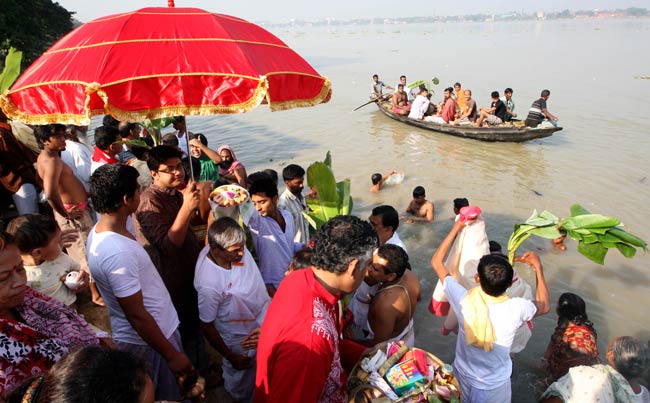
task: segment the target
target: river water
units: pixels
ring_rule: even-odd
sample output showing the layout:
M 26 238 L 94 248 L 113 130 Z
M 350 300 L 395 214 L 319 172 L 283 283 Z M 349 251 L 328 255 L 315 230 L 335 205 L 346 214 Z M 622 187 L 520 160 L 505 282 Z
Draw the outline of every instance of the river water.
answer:
M 505 246 L 514 224 L 525 220 L 533 210 L 548 210 L 561 217 L 569 215 L 570 204 L 579 203 L 591 211 L 620 217 L 629 231 L 650 241 L 650 224 L 646 210 L 650 196 L 650 132 L 648 122 L 650 81 L 636 78 L 650 75 L 650 54 L 645 50 L 650 36 L 650 19 L 487 23 L 460 23 L 417 25 L 375 25 L 321 28 L 281 29 L 272 30 L 313 64 L 320 73 L 329 77 L 334 87 L 331 103 L 311 108 L 272 113 L 262 107 L 246 115 L 187 118 L 190 131 L 206 133 L 211 145 L 230 144 L 251 172 L 265 168 L 281 169 L 290 162 L 306 167 L 313 161 L 323 159 L 327 150 L 331 150 L 336 179 L 351 178 L 355 214 L 366 219 L 374 205 L 389 204 L 403 212 L 414 186 L 423 185 L 437 210 L 434 225 L 401 224 L 398 233 L 408 247 L 415 272 L 420 276 L 423 296 L 416 313 L 416 344 L 451 362 L 456 336 L 440 336 L 441 319 L 428 314 L 427 306 L 436 278 L 428 261 L 453 222 L 452 199 L 463 196 L 483 209 L 489 237 Z M 373 72 L 391 86 L 405 73 L 410 81 L 439 77 L 434 98 L 440 101 L 443 88 L 459 81 L 472 91 L 480 107 L 488 105 L 490 91 L 513 87 L 516 112 L 525 117 L 529 105 L 545 87 L 551 91 L 548 107 L 565 129 L 548 138 L 521 144 L 494 144 L 456 138 L 411 127 L 387 118 L 372 104 L 355 112 L 351 111 L 367 100 Z M 647 315 L 650 258 L 642 253 L 630 260 L 611 250 L 603 267 L 589 261 L 576 251 L 577 244 L 570 240 L 564 253 L 553 250 L 547 240 L 533 239 L 523 244 L 519 251 L 536 250 L 543 260 L 554 312 L 558 295 L 571 290 L 587 300 L 588 313 L 597 328 L 602 358 L 609 340 L 619 335 L 633 335 L 647 341 L 650 336 Z M 534 334 L 526 349 L 514 358 L 513 402 L 533 401 L 539 395 L 540 361 L 556 322 L 555 313 L 534 319 Z M 371 173 L 401 169 L 406 175 L 404 182 L 372 195 L 368 192 Z M 527 267 L 517 266 L 521 276 L 534 285 L 534 273 Z

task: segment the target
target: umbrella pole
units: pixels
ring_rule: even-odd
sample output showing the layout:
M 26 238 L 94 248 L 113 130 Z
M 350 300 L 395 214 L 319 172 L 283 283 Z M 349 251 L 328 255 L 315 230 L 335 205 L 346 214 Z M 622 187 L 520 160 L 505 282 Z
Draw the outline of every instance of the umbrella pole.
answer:
M 186 146 L 186 152 L 188 157 L 188 161 L 190 170 L 190 180 L 194 182 L 194 173 L 192 161 L 192 156 L 190 152 L 190 148 L 189 141 L 190 141 L 189 136 L 189 131 L 187 127 L 187 121 L 185 121 L 185 126 Z

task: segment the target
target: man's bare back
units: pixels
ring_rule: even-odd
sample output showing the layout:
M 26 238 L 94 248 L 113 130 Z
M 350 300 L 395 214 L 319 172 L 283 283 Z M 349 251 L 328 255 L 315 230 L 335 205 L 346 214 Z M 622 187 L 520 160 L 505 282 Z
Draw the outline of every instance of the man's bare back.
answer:
M 414 314 L 420 294 L 420 290 L 419 281 L 416 275 L 410 270 L 406 270 L 400 280 L 393 286 L 384 287 L 374 296 L 371 302 L 368 315 L 368 321 L 375 335 L 374 343 L 385 341 L 398 336 L 405 330 Z
M 74 175 L 70 167 L 63 162 L 57 153 L 47 150 L 43 150 L 39 155 L 37 162 L 37 171 L 43 182 L 44 193 L 53 209 L 63 216 L 67 215 L 63 209 L 63 204 L 68 205 L 76 205 L 88 200 L 87 194 L 81 182 Z

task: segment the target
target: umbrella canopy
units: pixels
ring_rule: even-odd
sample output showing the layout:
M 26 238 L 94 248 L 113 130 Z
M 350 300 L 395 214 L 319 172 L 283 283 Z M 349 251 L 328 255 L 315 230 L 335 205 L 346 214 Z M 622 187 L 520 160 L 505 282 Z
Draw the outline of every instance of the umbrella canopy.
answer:
M 91 21 L 72 31 L 48 50 L 25 71 L 9 91 L 0 96 L 0 105 L 9 118 L 31 124 L 61 123 L 88 125 L 92 116 L 109 113 L 119 119 L 133 122 L 177 115 L 202 115 L 247 112 L 263 102 L 267 102 L 273 111 L 314 105 L 329 101 L 332 86 L 327 78 L 319 75 L 305 60 L 274 35 L 259 26 L 239 18 L 192 8 L 144 8 L 137 11 L 113 15 Z

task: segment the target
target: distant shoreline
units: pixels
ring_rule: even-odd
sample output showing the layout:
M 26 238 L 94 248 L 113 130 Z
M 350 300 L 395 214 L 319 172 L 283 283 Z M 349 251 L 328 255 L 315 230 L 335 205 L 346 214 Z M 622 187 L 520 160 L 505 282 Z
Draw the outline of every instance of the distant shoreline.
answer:
M 257 21 L 255 22 L 265 27 L 288 28 L 331 26 L 392 25 L 431 23 L 472 22 L 476 23 L 489 22 L 534 21 L 575 20 L 595 20 L 637 18 L 650 18 L 650 10 L 643 8 L 627 8 L 629 9 L 606 10 L 582 10 L 574 11 L 566 10 L 558 12 L 549 12 L 539 11 L 531 13 L 518 12 L 496 13 L 492 14 L 482 13 L 466 15 L 448 16 L 435 16 L 393 17 L 387 18 L 381 17 L 346 19 L 327 18 L 316 20 L 307 20 L 299 19 L 283 22 Z

